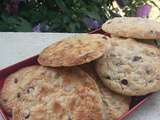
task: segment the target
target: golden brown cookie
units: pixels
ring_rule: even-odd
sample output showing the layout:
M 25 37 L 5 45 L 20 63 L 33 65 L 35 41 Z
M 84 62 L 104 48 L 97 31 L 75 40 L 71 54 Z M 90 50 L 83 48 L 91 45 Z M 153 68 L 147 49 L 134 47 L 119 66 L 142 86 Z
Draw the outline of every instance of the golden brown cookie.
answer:
M 19 99 L 21 95 L 22 94 L 20 94 L 23 89 L 28 83 L 32 81 L 33 78 L 35 78 L 35 76 L 40 76 L 42 67 L 41 67 L 37 65 L 33 65 L 35 66 L 31 66 L 23 68 L 12 74 L 7 77 L 5 81 L 2 89 L 0 93 L 0 103 L 3 108 L 10 114 L 11 114 L 11 110 L 14 104 L 15 105 Z
M 97 60 L 96 67 L 97 72 L 100 77 L 105 85 L 114 91 L 121 94 L 131 96 L 136 96 L 145 95 L 149 93 L 155 92 L 160 90 L 160 60 L 160 50 L 154 46 L 138 42 L 132 39 L 116 38 L 109 38 L 106 42 L 106 51 L 104 55 L 104 56 Z
M 73 66 L 82 64 L 87 63 L 96 59 L 103 55 L 103 54 L 105 50 L 104 40 L 108 39 L 107 38 L 106 36 L 98 34 L 82 34 L 80 35 L 73 36 L 66 38 L 65 38 L 60 41 L 54 43 L 48 47 L 43 50 L 40 55 L 38 59 L 38 61 L 41 65 L 46 66 L 56 67 L 65 66 Z
M 104 114 L 106 114 L 107 118 L 107 120 L 116 120 L 126 112 L 129 110 L 130 98 L 125 96 L 122 96 L 114 92 L 113 92 L 102 84 L 102 83 L 98 81 L 98 86 L 102 95 L 102 98 L 105 109 L 104 110 Z
M 20 105 L 16 106 L 13 111 L 13 120 L 45 120 L 97 120 L 101 120 L 105 119 L 103 115 L 103 105 L 101 97 L 100 98 L 100 93 L 96 85 L 96 83 L 87 73 L 83 72 L 80 68 L 76 68 L 62 69 L 57 70 L 50 68 L 50 73 L 46 72 L 47 76 L 43 79 L 39 80 L 33 80 L 28 86 L 22 95 L 22 96 L 19 102 Z
M 101 94 L 101 98 L 103 102 L 104 106 L 103 113 L 107 118 L 107 120 L 116 120 L 122 115 L 129 110 L 130 101 L 130 97 L 123 96 L 112 91 L 104 85 L 103 84 L 102 82 L 96 73 L 95 69 L 94 64 L 84 64 L 86 65 L 82 65 L 82 68 L 91 76 L 96 80 L 96 82 Z
M 102 26 L 102 29 L 106 32 L 112 33 L 110 34 L 116 36 L 131 38 L 144 39 L 152 40 L 150 39 L 160 39 L 160 23 L 152 20 L 146 19 L 148 18 L 131 17 L 118 17 L 114 18 L 105 22 Z

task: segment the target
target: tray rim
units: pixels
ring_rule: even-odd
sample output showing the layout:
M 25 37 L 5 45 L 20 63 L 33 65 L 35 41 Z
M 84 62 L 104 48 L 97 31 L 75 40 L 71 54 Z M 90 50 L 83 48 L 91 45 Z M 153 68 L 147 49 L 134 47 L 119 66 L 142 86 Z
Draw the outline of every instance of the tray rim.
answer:
M 17 70 L 26 66 L 28 66 L 31 64 L 28 63 L 32 62 L 31 65 L 32 65 L 36 63 L 37 62 L 36 60 L 38 56 L 39 55 L 33 55 L 35 56 L 28 57 L 28 58 L 18 62 L 14 64 L 10 65 L 7 67 L 0 69 L 0 79 L 1 77 L 4 78 L 3 75 L 4 74 L 8 74 L 4 76 L 7 76 L 9 74 L 13 73 L 9 71 L 17 71 L 13 69 L 17 69 Z M 124 113 L 122 116 L 121 116 L 116 120 L 124 120 L 124 118 L 125 118 L 134 111 L 138 108 L 146 101 L 150 98 L 148 97 L 151 97 L 151 95 L 148 96 L 142 100 L 132 108 Z M 111 35 L 108 33 L 103 32 L 101 28 L 98 29 L 91 32 L 89 33 L 91 34 L 98 33 L 103 34 L 109 36 Z M 0 114 L 3 119 L 4 120 L 9 120 L 9 119 L 0 107 Z

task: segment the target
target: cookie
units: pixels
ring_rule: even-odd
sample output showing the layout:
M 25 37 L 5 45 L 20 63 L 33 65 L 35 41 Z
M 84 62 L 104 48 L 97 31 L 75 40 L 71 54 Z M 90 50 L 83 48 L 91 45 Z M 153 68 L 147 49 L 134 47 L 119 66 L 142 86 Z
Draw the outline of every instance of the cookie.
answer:
M 131 17 L 117 17 L 110 20 L 106 21 L 107 22 L 102 25 L 102 30 L 104 30 L 106 32 L 112 33 L 110 34 L 116 36 L 131 38 L 144 39 L 152 40 L 150 39 L 160 39 L 160 23 L 152 20 L 146 19 L 148 18 Z
M 107 120 L 116 120 L 126 112 L 129 110 L 130 100 L 131 102 L 130 97 L 120 95 L 110 90 L 108 87 L 104 86 L 102 82 L 96 73 L 94 66 L 94 64 L 85 64 L 87 65 L 83 65 L 82 68 L 91 76 L 96 80 L 96 82 L 101 94 L 101 98 L 103 102 L 104 109 L 103 110 L 103 114 L 107 116 Z
M 7 77 L 5 81 L 2 89 L 0 93 L 0 102 L 1 106 L 5 109 L 5 112 L 6 110 L 8 114 L 11 114 L 11 110 L 14 104 L 15 105 L 19 99 L 21 95 L 20 93 L 23 89 L 34 77 L 36 74 L 36 76 L 39 75 L 40 71 L 41 71 L 41 67 L 37 65 L 33 65 L 35 66 L 31 66 L 23 68 L 12 74 Z
M 102 84 L 101 82 L 97 81 L 98 82 L 98 86 L 100 90 L 102 97 L 103 103 L 105 108 L 104 110 L 104 114 L 106 114 L 107 118 L 107 120 L 116 120 L 126 112 L 129 110 L 130 98 L 125 96 L 122 96 L 114 92 L 113 92 Z
M 114 91 L 121 94 L 131 96 L 136 96 L 145 95 L 149 93 L 155 92 L 159 90 L 160 90 L 160 85 L 159 87 L 160 81 L 160 61 L 159 63 L 160 57 L 160 50 L 154 46 L 138 42 L 132 39 L 114 38 L 109 38 L 106 42 L 106 51 L 104 55 L 104 56 L 97 60 L 96 65 L 96 70 L 98 74 L 102 80 L 105 85 Z
M 100 93 L 97 86 L 95 81 L 86 73 L 84 72 L 79 68 L 73 68 L 61 69 L 57 70 L 50 68 L 53 73 L 52 74 L 48 73 L 48 78 L 46 75 L 45 79 L 38 80 L 34 80 L 27 86 L 28 90 L 27 88 L 22 95 L 21 99 L 19 100 L 18 105 L 13 110 L 13 120 L 68 120 L 103 120 L 107 119 L 103 117 L 103 104 Z
M 65 38 L 60 41 L 54 43 L 48 47 L 43 50 L 39 56 L 38 61 L 41 65 L 46 66 L 56 67 L 65 66 L 73 66 L 82 64 L 87 63 L 96 59 L 102 56 L 105 50 L 104 40 L 108 38 L 103 35 L 97 34 L 83 34 L 79 35 L 73 36 L 66 38 Z

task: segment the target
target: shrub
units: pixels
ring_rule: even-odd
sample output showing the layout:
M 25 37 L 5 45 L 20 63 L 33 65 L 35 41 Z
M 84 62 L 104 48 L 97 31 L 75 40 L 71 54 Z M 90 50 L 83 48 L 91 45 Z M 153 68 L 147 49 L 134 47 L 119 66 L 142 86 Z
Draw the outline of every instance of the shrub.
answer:
M 125 16 L 136 16 L 136 11 L 139 6 L 144 6 L 148 2 L 152 3 L 151 4 L 156 6 L 156 5 L 153 1 L 149 0 L 116 0 L 117 4 L 118 4 L 120 9 L 119 9 L 113 5 L 114 0 L 0 0 L 0 31 L 11 31 L 20 32 L 18 31 L 27 32 L 31 31 L 44 32 L 86 32 L 97 28 L 108 19 L 121 16 L 119 11 L 121 10 L 124 12 Z M 146 9 L 146 7 L 141 10 L 142 11 Z

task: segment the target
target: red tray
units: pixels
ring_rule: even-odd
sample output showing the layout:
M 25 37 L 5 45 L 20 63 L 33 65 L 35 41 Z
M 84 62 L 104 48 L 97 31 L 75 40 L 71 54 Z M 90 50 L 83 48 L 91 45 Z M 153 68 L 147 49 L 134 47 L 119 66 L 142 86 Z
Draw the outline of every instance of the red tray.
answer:
M 21 68 L 32 65 L 37 64 L 38 64 L 37 61 L 37 59 L 38 55 L 34 56 L 23 61 L 19 62 L 4 69 L 0 70 L 0 89 L 2 88 L 5 78 L 10 74 L 16 71 Z M 146 96 L 142 96 L 136 97 L 137 96 L 132 97 L 129 111 L 125 111 L 127 112 L 125 113 L 119 118 L 116 120 L 122 120 L 129 114 L 143 104 L 149 97 L 149 95 L 144 95 Z M 6 116 L 5 111 L 3 111 L 0 107 L 0 120 L 8 120 L 10 119 Z M 104 34 L 108 36 L 111 36 L 107 33 L 104 33 L 101 29 L 97 29 L 99 30 L 96 30 L 92 32 L 91 31 L 91 35 L 93 33 L 99 33 Z

